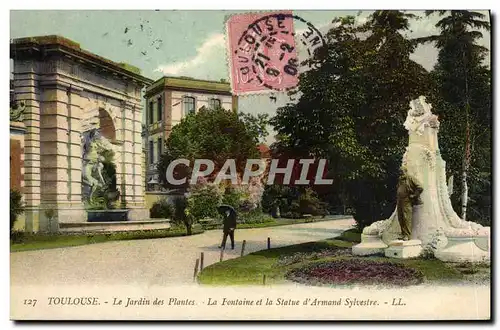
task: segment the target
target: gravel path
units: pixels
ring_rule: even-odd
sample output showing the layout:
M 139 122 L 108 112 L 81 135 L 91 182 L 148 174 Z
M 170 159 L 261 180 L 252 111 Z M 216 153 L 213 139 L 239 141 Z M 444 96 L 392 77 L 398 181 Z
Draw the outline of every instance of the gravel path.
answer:
M 217 247 L 220 243 L 222 234 L 221 230 L 211 230 L 199 235 L 169 238 L 110 242 L 74 247 L 11 253 L 11 285 L 58 285 L 89 284 L 100 285 L 111 284 L 115 285 L 126 284 L 154 285 L 183 284 L 191 283 L 195 261 L 203 251 L 205 267 L 219 261 L 220 251 Z M 224 260 L 240 256 L 242 240 L 246 240 L 246 253 L 265 249 L 267 245 L 267 237 L 271 237 L 271 246 L 275 247 L 320 240 L 337 236 L 354 225 L 353 218 L 342 219 L 266 228 L 242 229 L 236 230 L 236 243 L 235 250 L 226 250 Z M 228 241 L 227 247 L 231 247 Z

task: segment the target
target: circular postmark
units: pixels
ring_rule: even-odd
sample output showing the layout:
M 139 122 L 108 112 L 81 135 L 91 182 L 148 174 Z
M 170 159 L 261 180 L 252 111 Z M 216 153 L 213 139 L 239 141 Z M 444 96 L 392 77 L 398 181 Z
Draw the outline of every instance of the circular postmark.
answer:
M 232 55 L 235 59 L 236 66 L 235 71 L 239 84 L 249 86 L 254 91 L 269 89 L 274 91 L 289 92 L 297 88 L 299 72 L 317 66 L 313 61 L 308 61 L 314 54 L 315 50 L 322 47 L 325 43 L 323 36 L 317 28 L 311 23 L 298 16 L 287 13 L 275 13 L 260 17 L 248 25 L 239 38 Z M 299 22 L 307 28 L 294 31 L 293 22 Z M 301 44 L 300 49 L 307 58 L 300 61 L 297 42 Z

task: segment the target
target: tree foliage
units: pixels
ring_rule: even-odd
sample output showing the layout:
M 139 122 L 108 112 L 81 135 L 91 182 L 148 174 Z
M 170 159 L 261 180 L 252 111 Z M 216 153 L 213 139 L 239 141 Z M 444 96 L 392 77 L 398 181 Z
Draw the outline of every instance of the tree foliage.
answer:
M 439 51 L 437 63 L 434 68 L 431 76 L 436 87 L 429 99 L 441 122 L 440 133 L 440 148 L 447 165 L 448 175 L 453 175 L 456 182 L 460 183 L 465 171 L 469 190 L 469 208 L 470 220 L 488 223 L 491 216 L 491 94 L 491 71 L 484 63 L 488 49 L 477 44 L 478 39 L 482 37 L 482 31 L 489 31 L 490 25 L 483 14 L 471 11 L 455 10 L 453 11 L 428 11 L 427 15 L 438 14 L 441 18 L 435 26 L 440 30 L 440 34 L 421 39 L 428 42 L 433 42 Z M 463 194 L 458 193 L 465 188 L 458 184 L 459 191 L 453 194 L 452 201 L 456 211 L 460 215 L 460 199 Z
M 262 114 L 256 116 L 228 111 L 222 108 L 210 109 L 202 107 L 198 112 L 188 115 L 182 119 L 180 124 L 174 126 L 165 144 L 165 152 L 160 158 L 158 166 L 160 181 L 167 187 L 171 187 L 166 180 L 166 170 L 171 161 L 182 158 L 190 160 L 192 165 L 195 159 L 211 159 L 215 164 L 214 174 L 218 172 L 227 159 L 235 159 L 238 171 L 244 170 L 247 158 L 259 158 L 259 153 L 257 147 L 258 141 L 267 135 L 265 128 L 267 124 L 267 116 Z M 189 179 L 190 168 L 177 165 L 174 172 L 174 178 L 181 179 L 187 176 Z
M 299 88 L 302 94 L 297 104 L 289 104 L 279 109 L 271 122 L 280 136 L 280 147 L 295 150 L 304 150 L 315 157 L 328 159 L 329 169 L 334 176 L 334 183 L 331 189 L 355 210 L 355 218 L 360 224 L 365 225 L 389 215 L 394 208 L 395 192 L 398 170 L 407 140 L 403 124 L 411 100 L 428 92 L 428 74 L 425 69 L 409 58 L 420 41 L 407 39 L 404 34 L 409 28 L 409 20 L 415 16 L 401 11 L 375 11 L 364 25 L 356 26 L 354 17 L 349 16 L 333 20 L 335 26 L 326 34 L 326 46 L 317 51 L 312 61 L 319 63 L 318 67 L 300 75 Z

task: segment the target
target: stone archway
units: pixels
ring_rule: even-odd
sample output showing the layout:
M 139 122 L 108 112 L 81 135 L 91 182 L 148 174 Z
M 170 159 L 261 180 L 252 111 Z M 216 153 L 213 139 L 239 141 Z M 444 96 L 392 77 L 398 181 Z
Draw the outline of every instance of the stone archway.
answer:
M 99 108 L 99 122 L 100 132 L 102 136 L 112 142 L 116 141 L 116 131 L 114 123 L 111 117 L 108 112 L 104 109 L 103 108 Z
M 11 57 L 14 61 L 14 88 L 17 100 L 26 104 L 24 123 L 26 127 L 25 164 L 25 184 L 24 189 L 26 228 L 35 231 L 55 231 L 71 223 L 85 222 L 87 217 L 82 198 L 82 134 L 100 127 L 103 136 L 111 143 L 115 153 L 117 178 L 123 198 L 123 204 L 129 211 L 129 220 L 142 220 L 147 218 L 148 212 L 144 204 L 143 183 L 141 167 L 142 148 L 141 141 L 141 130 L 142 106 L 141 89 L 154 81 L 141 75 L 139 70 L 98 56 L 82 49 L 78 43 L 58 36 L 46 36 L 16 39 L 11 42 Z

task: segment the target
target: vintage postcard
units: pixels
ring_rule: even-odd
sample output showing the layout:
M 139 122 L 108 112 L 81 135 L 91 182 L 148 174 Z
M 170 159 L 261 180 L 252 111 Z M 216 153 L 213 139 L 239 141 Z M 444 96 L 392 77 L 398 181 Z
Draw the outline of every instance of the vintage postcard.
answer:
M 10 320 L 331 320 L 378 321 L 425 320 L 491 320 L 492 127 L 491 12 L 487 10 L 289 10 L 10 10 Z

